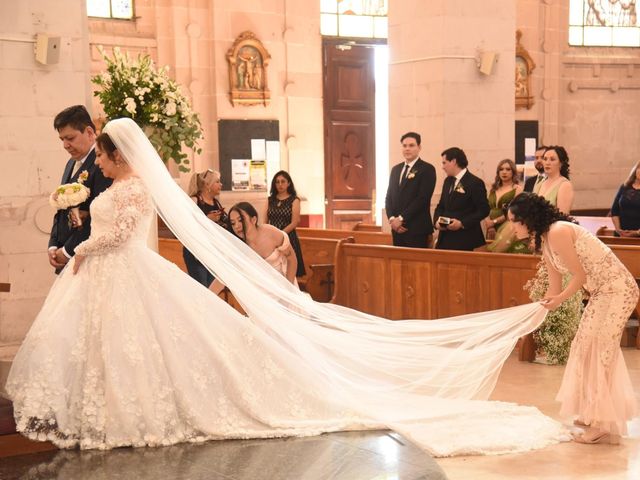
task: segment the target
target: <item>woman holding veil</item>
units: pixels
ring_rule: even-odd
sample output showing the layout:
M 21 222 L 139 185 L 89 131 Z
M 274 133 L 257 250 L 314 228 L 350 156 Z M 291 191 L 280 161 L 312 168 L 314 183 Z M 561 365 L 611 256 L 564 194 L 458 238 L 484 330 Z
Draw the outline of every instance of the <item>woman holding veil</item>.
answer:
M 564 439 L 565 429 L 533 407 L 487 401 L 502 366 L 518 338 L 537 327 L 545 317 L 544 307 L 534 304 L 447 320 L 417 321 L 390 321 L 338 306 L 316 303 L 301 292 L 235 236 L 211 222 L 174 182 L 141 129 L 129 118 L 108 122 L 97 142 L 98 163 L 105 174 L 114 179 L 113 185 L 92 203 L 93 235 L 76 249 L 76 258 L 56 281 L 14 361 L 6 387 L 12 401 L 18 430 L 33 439 L 53 441 L 57 446 L 107 449 L 122 446 L 153 446 L 213 439 L 306 436 L 330 431 L 379 428 L 392 428 L 435 455 L 510 453 L 544 447 Z M 154 207 L 187 248 L 234 293 L 249 317 L 244 317 L 198 283 L 145 246 Z

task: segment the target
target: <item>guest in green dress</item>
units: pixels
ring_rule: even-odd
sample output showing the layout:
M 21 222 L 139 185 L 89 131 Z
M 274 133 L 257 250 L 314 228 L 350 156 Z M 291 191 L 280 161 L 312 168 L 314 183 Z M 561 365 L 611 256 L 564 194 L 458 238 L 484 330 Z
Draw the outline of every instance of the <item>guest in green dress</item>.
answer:
M 487 239 L 493 239 L 492 243 L 487 247 L 487 251 L 506 253 L 530 253 L 527 240 L 518 241 L 513 227 L 506 217 L 506 209 L 515 196 L 522 192 L 523 188 L 519 183 L 515 162 L 509 159 L 504 159 L 498 163 L 495 180 L 489 191 L 488 200 L 491 209 L 488 217 L 485 221 L 487 232 Z

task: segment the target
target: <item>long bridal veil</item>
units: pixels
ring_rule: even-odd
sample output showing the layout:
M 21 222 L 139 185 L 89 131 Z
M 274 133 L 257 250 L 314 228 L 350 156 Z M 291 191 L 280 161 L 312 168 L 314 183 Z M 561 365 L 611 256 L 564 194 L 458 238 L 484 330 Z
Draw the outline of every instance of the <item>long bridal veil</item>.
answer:
M 326 395 L 369 418 L 404 434 L 436 454 L 447 455 L 459 453 L 501 453 L 535 448 L 558 441 L 562 436 L 562 427 L 533 408 L 485 401 L 493 390 L 502 365 L 513 349 L 518 338 L 535 329 L 544 319 L 546 310 L 538 304 L 530 304 L 496 311 L 438 320 L 414 320 L 392 321 L 335 305 L 316 302 L 292 285 L 243 242 L 208 219 L 174 181 L 143 132 L 132 120 L 124 118 L 108 122 L 104 130 L 149 190 L 159 215 L 178 238 L 212 273 L 227 285 L 247 313 L 248 321 L 269 334 L 274 341 L 273 348 L 284 350 L 300 359 L 324 388 L 330 388 Z M 460 434 L 444 442 L 442 436 L 452 437 L 450 429 L 465 425 L 475 426 L 483 440 L 462 440 Z M 518 441 L 509 438 L 517 433 L 521 437 Z M 494 431 L 487 436 L 489 425 Z M 486 422 L 479 426 L 479 417 Z

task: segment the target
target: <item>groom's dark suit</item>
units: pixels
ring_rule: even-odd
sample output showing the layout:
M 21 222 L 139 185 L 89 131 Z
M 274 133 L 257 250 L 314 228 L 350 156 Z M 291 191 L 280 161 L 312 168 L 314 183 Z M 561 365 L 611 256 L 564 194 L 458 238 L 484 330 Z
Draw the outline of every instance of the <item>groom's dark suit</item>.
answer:
M 403 220 L 403 225 L 408 231 L 400 234 L 394 231 L 392 232 L 393 244 L 397 246 L 420 247 L 428 247 L 427 240 L 433 232 L 433 225 L 430 210 L 430 204 L 436 181 L 435 168 L 430 164 L 418 158 L 413 166 L 400 183 L 400 177 L 406 162 L 401 162 L 393 167 L 390 174 L 389 183 L 385 202 L 386 214 L 388 218 L 402 216 Z
M 440 216 L 458 219 L 462 222 L 464 228 L 455 231 L 447 230 L 440 230 L 436 249 L 471 250 L 485 244 L 485 239 L 481 227 L 481 221 L 488 216 L 490 209 L 487 198 L 485 183 L 479 178 L 467 171 L 460 180 L 459 186 L 455 188 L 456 177 L 450 175 L 445 179 L 440 200 L 434 212 L 434 221 L 437 222 Z
M 94 199 L 111 185 L 113 180 L 105 178 L 101 171 L 95 163 L 96 154 L 93 148 L 76 173 L 72 174 L 75 162 L 72 158 L 68 161 L 61 179 L 61 184 L 76 182 L 80 174 L 84 171 L 88 171 L 88 177 L 84 184 L 90 189 L 90 194 L 86 201 L 79 205 L 80 210 L 89 211 L 89 206 Z M 55 215 L 49 241 L 49 248 L 54 247 L 59 248 L 64 247 L 64 249 L 69 255 L 73 256 L 77 245 L 88 238 L 90 233 L 90 225 L 91 221 L 90 217 L 84 220 L 81 228 L 70 228 L 68 219 L 69 213 L 69 209 L 64 210 L 58 210 Z M 61 269 L 56 269 L 57 274 Z

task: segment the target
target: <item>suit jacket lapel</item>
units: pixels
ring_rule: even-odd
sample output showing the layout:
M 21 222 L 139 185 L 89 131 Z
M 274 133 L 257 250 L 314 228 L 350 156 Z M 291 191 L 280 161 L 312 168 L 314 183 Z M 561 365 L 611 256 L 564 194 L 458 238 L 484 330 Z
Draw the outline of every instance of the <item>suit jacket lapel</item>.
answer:
M 93 149 L 89 154 L 83 163 L 80 167 L 75 173 L 70 180 L 75 181 L 76 181 L 79 175 L 82 171 L 88 170 L 94 165 L 96 156 L 95 153 L 95 149 Z
M 70 178 L 75 161 L 71 158 L 67 163 L 64 170 L 61 180 L 61 184 L 64 184 L 69 182 L 71 178 Z

